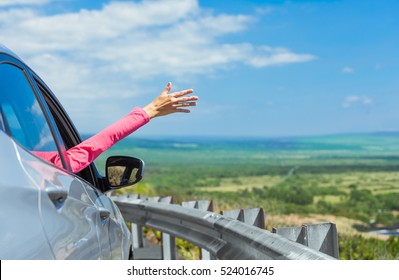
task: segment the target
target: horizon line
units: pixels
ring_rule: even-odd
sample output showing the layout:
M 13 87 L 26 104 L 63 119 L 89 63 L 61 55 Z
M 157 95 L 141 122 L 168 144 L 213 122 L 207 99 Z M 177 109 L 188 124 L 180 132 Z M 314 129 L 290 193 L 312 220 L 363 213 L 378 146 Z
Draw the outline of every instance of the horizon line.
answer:
M 365 135 L 388 134 L 399 134 L 399 130 L 390 130 L 388 131 L 381 131 L 359 132 L 340 132 L 336 133 L 316 134 L 290 135 L 214 135 L 216 134 L 203 135 L 189 134 L 181 135 L 151 134 L 139 135 L 134 133 L 126 137 L 125 139 L 130 139 L 134 138 L 139 139 L 153 139 L 157 138 L 162 139 L 167 139 L 180 138 L 184 139 L 191 138 L 202 138 L 225 139 L 265 139 L 288 138 L 300 138 L 323 137 L 345 136 L 358 135 Z M 82 138 L 86 138 L 85 136 L 92 136 L 97 133 L 81 133 Z

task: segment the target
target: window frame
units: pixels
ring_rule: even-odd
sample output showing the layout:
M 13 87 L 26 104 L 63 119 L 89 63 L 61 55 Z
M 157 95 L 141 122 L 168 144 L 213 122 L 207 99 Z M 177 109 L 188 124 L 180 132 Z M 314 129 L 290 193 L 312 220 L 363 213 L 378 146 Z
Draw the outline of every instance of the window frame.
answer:
M 57 150 L 60 156 L 61 161 L 64 169 L 69 171 L 72 169 L 66 163 L 64 156 L 66 149 L 59 132 L 56 128 L 54 121 L 49 113 L 49 109 L 46 104 L 43 97 L 39 92 L 36 84 L 33 82 L 31 74 L 32 70 L 26 65 L 19 60 L 7 54 L 0 53 L 0 65 L 6 64 L 18 68 L 22 72 L 31 88 L 35 98 L 46 121 L 49 128 Z M 9 136 L 11 132 L 6 130 L 6 132 Z M 28 151 L 24 146 L 20 146 L 23 148 Z M 32 155 L 37 156 L 31 153 Z
M 55 95 L 40 77 L 34 72 L 30 70 L 33 79 L 48 108 L 54 125 L 59 133 L 61 140 L 64 144 L 66 150 L 82 142 L 81 136 L 64 108 Z M 105 177 L 101 175 L 93 162 L 87 167 L 78 173 L 73 175 L 78 176 L 96 189 L 104 193 L 108 190 Z

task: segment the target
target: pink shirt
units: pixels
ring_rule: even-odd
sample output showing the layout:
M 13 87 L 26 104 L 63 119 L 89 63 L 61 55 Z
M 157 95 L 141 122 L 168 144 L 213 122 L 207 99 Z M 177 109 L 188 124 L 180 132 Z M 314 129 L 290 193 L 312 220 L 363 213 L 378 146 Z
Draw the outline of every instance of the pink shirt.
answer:
M 121 119 L 90 138 L 67 150 L 65 159 L 69 164 L 73 172 L 76 173 L 81 171 L 93 162 L 100 154 L 108 149 L 116 143 L 132 133 L 150 121 L 150 119 L 146 112 L 141 108 L 138 107 L 134 109 L 127 115 Z M 41 152 L 33 151 L 34 154 L 50 162 L 56 166 L 64 169 L 58 152 Z

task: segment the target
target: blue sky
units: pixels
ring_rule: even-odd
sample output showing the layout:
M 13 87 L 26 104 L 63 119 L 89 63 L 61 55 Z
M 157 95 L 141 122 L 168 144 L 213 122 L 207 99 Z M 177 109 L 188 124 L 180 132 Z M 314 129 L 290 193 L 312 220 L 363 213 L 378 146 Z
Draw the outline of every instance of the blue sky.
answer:
M 174 85 L 174 91 L 192 87 L 201 99 L 191 113 L 175 115 L 155 119 L 135 133 L 138 137 L 196 135 L 208 136 L 271 137 L 399 130 L 399 1 L 392 0 L 376 1 L 235 1 L 229 0 L 127 1 L 49 0 L 0 0 L 0 41 L 21 56 L 44 80 L 56 94 L 81 132 L 95 133 L 126 114 L 135 106 L 144 106 L 157 96 L 170 80 Z

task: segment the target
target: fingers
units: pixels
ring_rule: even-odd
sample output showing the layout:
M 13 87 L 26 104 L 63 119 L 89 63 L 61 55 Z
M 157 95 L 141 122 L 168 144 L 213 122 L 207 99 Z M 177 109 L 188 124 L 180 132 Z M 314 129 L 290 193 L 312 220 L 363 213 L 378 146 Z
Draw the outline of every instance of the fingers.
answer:
M 180 113 L 190 113 L 190 110 L 184 108 L 187 107 L 192 107 L 197 105 L 196 100 L 198 100 L 198 96 L 184 96 L 193 93 L 193 89 L 188 89 L 177 92 L 171 93 L 169 93 L 172 88 L 172 83 L 168 82 L 167 86 L 165 88 L 162 93 L 163 97 L 161 98 L 169 97 L 164 105 L 166 105 L 165 110 L 171 110 L 167 114 L 179 112 Z M 169 107 L 169 109 L 166 108 Z
M 171 95 L 175 98 L 178 98 L 185 95 L 193 93 L 193 89 L 188 89 L 181 91 L 172 93 Z M 162 93 L 163 94 L 168 94 L 172 88 L 172 83 L 170 82 L 168 82 L 167 86 L 165 88 Z M 196 100 L 199 98 L 197 97 L 192 97 L 194 98 L 189 100 Z M 180 99 L 179 100 L 180 102 Z
M 190 113 L 190 110 L 186 109 L 175 109 L 174 113 L 175 112 L 184 113 Z
M 168 94 L 169 92 L 172 88 L 172 83 L 170 82 L 168 82 L 167 86 L 165 88 L 162 93 L 163 94 Z
M 186 90 L 185 90 L 178 92 L 173 93 L 172 95 L 176 98 L 189 94 L 193 93 L 193 89 L 188 89 Z
M 188 96 L 190 97 L 185 97 L 179 98 L 175 100 L 175 103 L 179 103 L 191 101 L 195 101 L 199 99 L 198 98 L 197 96 Z
M 190 107 L 195 106 L 198 104 L 195 102 L 180 102 L 182 103 L 177 103 L 172 106 L 177 109 L 181 107 Z

